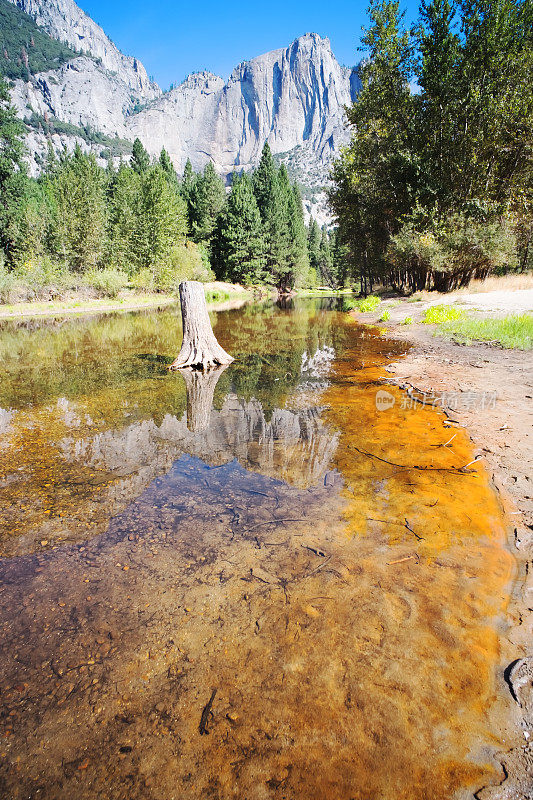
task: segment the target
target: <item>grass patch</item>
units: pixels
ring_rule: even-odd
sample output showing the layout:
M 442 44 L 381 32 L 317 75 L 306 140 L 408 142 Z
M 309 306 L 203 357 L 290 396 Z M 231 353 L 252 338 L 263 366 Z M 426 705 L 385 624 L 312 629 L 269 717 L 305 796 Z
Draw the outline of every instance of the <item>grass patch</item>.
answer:
M 469 344 L 475 341 L 482 341 L 496 343 L 507 349 L 529 350 L 533 348 L 533 314 L 515 314 L 500 318 L 490 318 L 480 319 L 472 317 L 463 316 L 458 320 L 446 322 L 441 325 L 442 332 L 460 343 Z
M 344 298 L 343 301 L 343 310 L 347 311 L 356 310 L 365 313 L 374 312 L 381 302 L 381 299 L 374 295 L 369 295 L 368 297 L 360 299 Z
M 422 322 L 426 324 L 441 324 L 461 319 L 464 315 L 464 312 L 452 306 L 444 305 L 435 305 L 426 310 L 422 319 Z
M 389 321 L 390 317 L 390 312 L 387 310 L 385 310 L 381 315 L 378 321 L 381 322 L 385 322 Z
M 206 303 L 214 303 L 226 301 L 230 299 L 230 296 L 228 292 L 220 290 L 205 290 Z

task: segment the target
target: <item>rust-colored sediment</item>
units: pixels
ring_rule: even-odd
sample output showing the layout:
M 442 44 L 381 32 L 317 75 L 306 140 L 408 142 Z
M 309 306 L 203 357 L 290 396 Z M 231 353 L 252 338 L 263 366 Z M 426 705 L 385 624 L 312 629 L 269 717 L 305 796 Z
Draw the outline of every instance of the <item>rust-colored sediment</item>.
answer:
M 189 438 L 176 420 L 117 422 L 117 396 L 80 397 L 68 407 L 78 415 L 76 425 L 62 407 L 25 409 L 13 422 L 0 453 L 5 478 L 21 469 L 27 500 L 11 506 L 5 551 L 26 553 L 0 561 L 0 682 L 2 693 L 0 789 L 8 798 L 116 798 L 166 800 L 173 798 L 305 798 L 311 800 L 441 800 L 461 796 L 499 777 L 491 756 L 499 745 L 498 690 L 493 673 L 500 657 L 498 631 L 513 563 L 505 547 L 505 520 L 482 465 L 456 470 L 474 459 L 466 433 L 445 426 L 441 413 L 425 407 L 402 408 L 403 393 L 393 387 L 394 407 L 378 412 L 374 401 L 388 346 L 337 317 L 334 325 L 346 327 L 341 356 L 333 363 L 330 387 L 288 391 L 281 416 L 265 421 L 257 407 L 231 397 L 212 414 L 210 437 Z M 32 543 L 46 531 L 69 540 L 53 550 Z M 250 443 L 225 434 L 247 421 Z M 208 468 L 207 441 L 219 443 Z M 229 346 L 232 338 L 219 325 L 216 334 Z M 280 315 L 284 336 L 291 316 Z M 114 409 L 105 423 L 104 402 Z M 311 402 L 322 411 L 305 414 Z

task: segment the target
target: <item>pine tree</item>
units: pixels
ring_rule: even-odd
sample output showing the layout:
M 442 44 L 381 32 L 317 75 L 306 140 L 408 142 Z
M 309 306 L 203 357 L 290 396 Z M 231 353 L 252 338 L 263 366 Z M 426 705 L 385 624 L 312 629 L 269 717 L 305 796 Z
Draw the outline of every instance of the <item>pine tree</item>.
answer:
M 167 176 L 171 181 L 177 181 L 177 175 L 172 162 L 168 153 L 165 148 L 162 148 L 159 159 L 159 163 L 162 168 Z
M 215 261 L 214 265 L 217 276 L 233 281 L 249 284 L 261 282 L 265 278 L 264 268 L 265 262 L 263 252 L 264 247 L 261 218 L 257 205 L 249 176 L 244 173 L 233 176 L 231 191 L 226 206 L 220 214 L 217 222 L 214 251 Z
M 59 247 L 59 256 L 63 258 L 68 267 L 76 271 L 84 271 L 98 265 L 105 243 L 106 211 L 106 180 L 104 170 L 99 167 L 93 154 L 84 154 L 78 144 L 72 155 L 63 154 L 57 171 L 51 182 L 51 188 L 57 208 L 57 230 L 53 233 Z
M 346 286 L 351 276 L 346 245 L 342 241 L 338 229 L 333 229 L 330 234 L 330 245 L 332 264 L 332 272 L 337 286 L 342 288 Z
M 265 142 L 259 164 L 253 175 L 253 188 L 257 203 L 262 219 L 265 220 L 266 216 L 266 210 L 273 191 L 273 186 L 277 172 L 276 166 L 269 146 L 267 142 Z
M 309 265 L 312 269 L 316 271 L 317 279 L 319 276 L 320 246 L 321 238 L 320 229 L 315 219 L 312 216 L 309 223 L 308 242 Z
M 193 170 L 192 165 L 190 159 L 187 159 L 185 166 L 181 184 L 183 197 L 188 203 L 190 196 L 191 192 L 197 177 Z
M 108 219 L 107 251 L 106 255 L 108 263 L 131 272 L 139 265 L 138 240 L 137 232 L 140 222 L 140 196 L 141 178 L 131 167 L 121 164 L 117 172 L 111 179 L 108 192 L 108 206 L 109 210 Z
M 306 285 L 310 282 L 309 269 L 309 263 L 307 243 L 307 234 L 305 226 L 302 199 L 298 187 L 294 184 L 288 199 L 288 232 L 289 252 L 288 256 L 289 276 L 289 283 L 290 287 Z
M 210 161 L 206 166 L 202 175 L 194 182 L 189 195 L 189 215 L 191 234 L 193 241 L 209 244 L 214 230 L 216 219 L 224 205 L 226 197 L 224 185 L 215 170 L 213 165 Z
M 10 104 L 10 97 L 8 87 L 4 80 L 0 77 L 0 238 L 0 248 L 5 254 L 9 263 L 13 263 L 16 257 L 16 248 L 19 235 L 20 206 L 27 190 L 27 183 L 26 170 L 23 158 L 24 152 L 24 128 L 17 118 L 15 110 Z
M 142 174 L 147 171 L 150 165 L 150 157 L 139 138 L 136 138 L 133 144 L 131 162 L 130 161 L 131 166 L 137 174 Z
M 329 237 L 326 229 L 324 225 L 321 234 L 321 238 L 319 247 L 318 262 L 321 283 L 336 289 L 336 282 L 332 273 L 332 261 L 330 249 Z
M 145 171 L 141 177 L 138 225 L 136 233 L 136 246 L 140 266 L 151 269 L 156 277 L 167 265 L 173 246 L 185 238 L 187 230 L 185 205 L 176 188 L 169 182 L 161 165 L 157 164 Z

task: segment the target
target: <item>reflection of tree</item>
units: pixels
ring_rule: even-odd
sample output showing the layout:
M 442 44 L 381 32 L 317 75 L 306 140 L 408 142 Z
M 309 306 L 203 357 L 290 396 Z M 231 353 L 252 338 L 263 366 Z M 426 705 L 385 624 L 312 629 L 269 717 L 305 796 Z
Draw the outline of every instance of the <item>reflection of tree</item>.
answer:
M 185 381 L 187 396 L 187 428 L 193 432 L 200 432 L 209 427 L 214 392 L 217 382 L 228 365 L 223 365 L 204 372 L 197 370 L 186 369 L 179 372 Z

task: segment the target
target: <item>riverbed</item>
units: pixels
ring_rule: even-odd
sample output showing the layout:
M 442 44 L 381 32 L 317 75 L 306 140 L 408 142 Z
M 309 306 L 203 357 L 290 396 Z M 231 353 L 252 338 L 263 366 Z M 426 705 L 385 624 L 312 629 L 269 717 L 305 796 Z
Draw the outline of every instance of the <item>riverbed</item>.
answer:
M 306 798 L 310 800 L 444 800 L 465 797 L 502 777 L 496 756 L 506 735 L 505 686 L 500 672 L 507 606 L 514 565 L 507 543 L 508 522 L 482 462 L 476 460 L 468 434 L 453 424 L 439 408 L 417 403 L 387 381 L 386 365 L 399 360 L 408 348 L 339 312 L 334 298 L 251 305 L 211 315 L 218 340 L 237 360 L 226 369 L 204 375 L 167 372 L 181 337 L 178 309 L 83 319 L 1 324 L 0 343 L 4 373 L 0 393 L 0 683 L 1 689 L 0 790 L 9 798 L 116 798 L 166 800 L 182 798 Z

